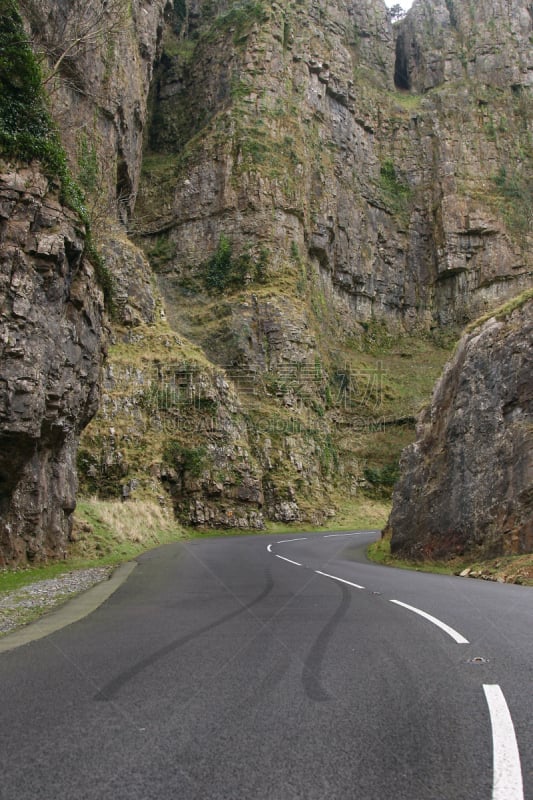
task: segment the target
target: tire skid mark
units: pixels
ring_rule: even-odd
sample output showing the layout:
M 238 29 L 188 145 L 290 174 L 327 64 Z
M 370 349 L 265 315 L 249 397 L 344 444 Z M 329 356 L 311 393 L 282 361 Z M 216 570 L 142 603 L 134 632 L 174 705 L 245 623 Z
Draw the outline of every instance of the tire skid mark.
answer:
M 266 585 L 258 596 L 248 603 L 199 629 L 176 639 L 130 667 L 112 680 L 95 695 L 94 699 L 98 701 L 110 701 L 116 696 L 122 687 L 147 668 L 162 658 L 184 645 L 210 631 L 228 622 L 232 619 L 244 613 L 267 597 L 275 585 L 269 570 L 267 572 L 267 578 Z
M 341 601 L 333 615 L 318 635 L 305 660 L 302 672 L 302 685 L 307 696 L 318 703 L 328 701 L 330 697 L 321 680 L 320 673 L 329 643 L 339 623 L 348 611 L 353 595 L 344 585 L 339 585 L 342 595 Z

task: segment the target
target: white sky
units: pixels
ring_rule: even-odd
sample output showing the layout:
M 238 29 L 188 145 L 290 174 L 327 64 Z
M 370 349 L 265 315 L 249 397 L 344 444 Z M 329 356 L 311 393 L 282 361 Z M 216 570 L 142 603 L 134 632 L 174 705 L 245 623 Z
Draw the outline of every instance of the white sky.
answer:
M 404 9 L 404 10 L 408 10 L 411 7 L 413 0 L 385 0 L 386 5 L 390 8 L 391 7 L 399 3 Z

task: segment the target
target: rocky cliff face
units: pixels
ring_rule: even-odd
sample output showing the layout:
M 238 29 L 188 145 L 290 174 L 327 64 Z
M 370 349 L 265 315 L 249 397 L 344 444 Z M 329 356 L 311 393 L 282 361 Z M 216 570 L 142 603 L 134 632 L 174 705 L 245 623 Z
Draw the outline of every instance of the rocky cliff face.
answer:
M 468 12 L 465 3 L 419 2 L 393 32 L 384 4 L 378 1 L 361 4 L 309 1 L 302 3 L 198 4 L 176 37 L 167 29 L 163 59 L 154 85 L 150 151 L 137 207 L 141 234 L 166 237 L 173 251 L 160 271 L 163 293 L 199 272 L 223 234 L 232 240 L 237 250 L 267 248 L 272 275 L 287 272 L 292 247 L 297 247 L 309 268 L 333 291 L 333 300 L 359 320 L 377 316 L 405 327 L 463 322 L 500 298 L 515 293 L 530 281 L 531 184 L 527 166 L 531 159 L 530 40 L 533 24 L 526 0 Z
M 420 417 L 417 428 L 417 441 L 403 453 L 400 480 L 395 490 L 389 526 L 392 532 L 391 551 L 412 558 L 441 557 L 449 553 L 488 556 L 531 552 L 533 545 L 533 362 L 531 346 L 533 339 L 533 302 L 531 290 L 528 300 L 514 309 L 492 317 L 463 337 L 436 387 L 431 403 Z
M 103 299 L 93 267 L 84 254 L 84 229 L 76 214 L 63 206 L 38 167 L 16 168 L 0 162 L 0 486 L 0 566 L 63 555 L 69 534 L 77 487 L 75 463 L 79 434 L 97 410 L 103 336 L 102 323 Z
M 460 0 L 417 0 L 408 16 L 399 24 L 396 39 L 396 59 L 395 82 L 399 87 L 420 92 L 426 92 L 447 83 L 471 81 L 505 90 L 512 88 L 516 93 L 533 85 L 533 58 L 530 45 L 532 14 L 531 6 L 525 2 L 507 2 L 503 0 L 494 0 L 485 6 Z
M 331 442 L 337 464 L 351 454 L 359 467 L 346 466 L 345 489 L 364 486 L 367 467 L 388 468 L 374 440 L 361 447 L 360 420 L 367 428 L 379 417 L 388 421 L 413 414 L 411 402 L 375 403 L 358 397 L 350 418 L 338 405 L 341 374 L 378 370 L 378 357 L 363 364 L 365 331 L 380 322 L 406 336 L 464 322 L 531 283 L 531 122 L 529 72 L 531 20 L 525 0 L 472 13 L 438 2 L 419 2 L 401 23 L 392 27 L 383 3 L 308 2 L 288 3 L 186 3 L 179 18 L 168 16 L 151 96 L 151 121 L 135 216 L 134 233 L 152 263 L 171 326 L 198 346 L 230 376 L 237 370 L 281 389 L 263 393 L 267 419 L 281 418 L 288 431 L 296 419 L 296 435 L 283 436 L 273 494 L 286 494 L 299 509 L 311 495 L 311 506 L 333 506 L 330 479 L 321 470 L 320 457 L 325 439 Z M 293 469 L 295 463 L 308 465 L 315 478 L 304 488 L 304 477 Z M 325 386 L 318 386 L 311 376 L 317 363 L 326 375 Z M 308 378 L 289 390 L 281 388 L 299 372 Z M 257 454 L 268 451 L 268 437 L 257 435 Z M 502 46 L 513 69 L 500 69 Z M 260 479 L 269 484 L 273 470 L 265 468 Z M 206 497 L 206 504 L 215 509 L 219 499 Z M 318 482 L 326 494 L 307 488 Z M 390 383 L 399 365 L 390 364 Z
M 47 0 L 22 0 L 19 4 L 32 39 L 32 45 L 44 60 L 44 75 L 54 117 L 59 126 L 74 174 L 87 189 L 99 218 L 118 216 L 125 223 L 135 203 L 142 154 L 143 130 L 146 115 L 147 97 L 162 31 L 163 15 L 166 0 L 98 0 L 51 3 Z

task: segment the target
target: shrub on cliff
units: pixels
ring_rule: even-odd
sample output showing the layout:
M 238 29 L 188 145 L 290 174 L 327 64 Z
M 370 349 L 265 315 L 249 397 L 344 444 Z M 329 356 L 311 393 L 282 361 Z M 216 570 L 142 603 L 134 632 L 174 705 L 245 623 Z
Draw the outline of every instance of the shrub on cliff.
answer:
M 48 111 L 42 83 L 41 69 L 27 41 L 21 18 L 14 0 L 0 0 L 0 153 L 24 161 L 39 159 L 48 171 L 55 176 L 64 178 L 66 170 L 66 159 L 57 131 Z
M 66 155 L 56 127 L 48 110 L 47 99 L 43 86 L 41 69 L 27 39 L 20 14 L 15 0 L 0 0 L 0 155 L 24 162 L 39 160 L 46 175 L 59 181 L 62 201 L 79 214 L 87 229 L 86 251 L 95 268 L 108 308 L 113 309 L 111 277 L 91 238 L 89 217 L 84 204 L 84 194 L 72 177 L 68 168 Z

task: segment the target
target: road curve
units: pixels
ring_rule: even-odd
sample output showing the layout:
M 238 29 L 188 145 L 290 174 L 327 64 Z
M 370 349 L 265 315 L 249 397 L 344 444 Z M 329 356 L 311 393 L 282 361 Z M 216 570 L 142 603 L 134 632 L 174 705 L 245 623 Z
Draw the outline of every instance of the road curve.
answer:
M 129 580 L 90 616 L 48 637 L 0 655 L 0 798 L 7 800 L 150 800 L 336 800 L 533 800 L 532 671 L 533 589 L 379 567 L 367 562 L 363 552 L 375 533 L 222 537 L 169 545 L 144 555 Z

